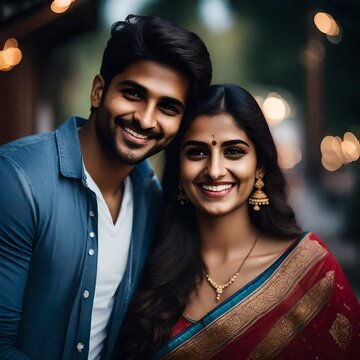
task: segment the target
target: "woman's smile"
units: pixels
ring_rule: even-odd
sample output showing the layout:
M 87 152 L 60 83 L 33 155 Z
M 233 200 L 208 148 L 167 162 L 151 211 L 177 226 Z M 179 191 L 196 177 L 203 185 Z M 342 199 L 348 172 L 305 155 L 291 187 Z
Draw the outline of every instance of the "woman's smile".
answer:
M 230 192 L 235 185 L 235 183 L 223 182 L 202 182 L 197 184 L 199 188 L 203 193 L 205 195 L 210 197 L 217 198 L 223 197 L 230 193 Z

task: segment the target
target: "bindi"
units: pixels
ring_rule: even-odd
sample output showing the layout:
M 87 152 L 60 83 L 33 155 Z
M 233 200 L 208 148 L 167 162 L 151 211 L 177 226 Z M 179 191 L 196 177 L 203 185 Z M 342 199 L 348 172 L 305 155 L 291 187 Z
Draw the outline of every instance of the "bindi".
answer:
M 212 144 L 213 146 L 217 145 L 217 143 L 215 139 L 214 135 L 212 135 L 213 141 L 212 139 Z

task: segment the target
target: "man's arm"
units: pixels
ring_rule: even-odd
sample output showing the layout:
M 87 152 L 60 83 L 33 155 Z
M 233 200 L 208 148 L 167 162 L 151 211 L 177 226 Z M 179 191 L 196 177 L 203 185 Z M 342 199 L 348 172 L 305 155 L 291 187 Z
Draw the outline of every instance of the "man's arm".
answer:
M 23 296 L 26 284 L 29 266 L 32 254 L 33 238 L 35 231 L 36 214 L 34 201 L 29 182 L 20 168 L 11 160 L 0 156 L 0 285 L 0 359 L 23 360 L 30 358 L 16 348 L 16 343 L 19 323 L 21 318 Z

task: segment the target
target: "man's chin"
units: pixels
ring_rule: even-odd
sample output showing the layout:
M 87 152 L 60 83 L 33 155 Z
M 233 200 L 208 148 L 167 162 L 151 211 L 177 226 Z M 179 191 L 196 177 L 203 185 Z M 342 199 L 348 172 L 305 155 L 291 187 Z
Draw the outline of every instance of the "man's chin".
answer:
M 118 161 L 124 164 L 129 165 L 135 165 L 143 161 L 149 157 L 150 156 L 149 153 L 143 154 L 135 154 L 131 152 L 125 153 L 123 153 L 117 152 L 116 157 Z
M 117 159 L 124 164 L 131 165 L 135 165 L 162 151 L 164 148 L 163 146 L 159 146 L 149 150 L 144 153 L 140 154 L 135 151 L 136 150 L 132 151 L 130 150 L 126 152 L 123 152 L 117 151 L 116 156 Z

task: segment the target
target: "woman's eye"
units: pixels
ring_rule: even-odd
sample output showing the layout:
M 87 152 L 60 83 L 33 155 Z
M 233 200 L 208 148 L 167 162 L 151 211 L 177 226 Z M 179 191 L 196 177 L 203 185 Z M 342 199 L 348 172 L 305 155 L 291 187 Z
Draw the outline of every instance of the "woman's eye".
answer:
M 200 159 L 206 156 L 207 154 L 208 153 L 204 150 L 200 149 L 188 149 L 190 150 L 186 151 L 186 156 L 191 159 Z
M 224 153 L 224 155 L 230 158 L 232 158 L 236 159 L 242 157 L 245 153 L 242 149 L 238 148 L 228 148 Z

